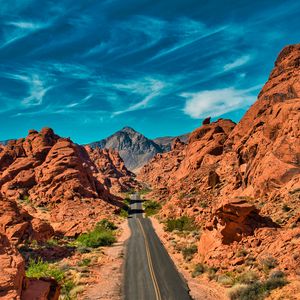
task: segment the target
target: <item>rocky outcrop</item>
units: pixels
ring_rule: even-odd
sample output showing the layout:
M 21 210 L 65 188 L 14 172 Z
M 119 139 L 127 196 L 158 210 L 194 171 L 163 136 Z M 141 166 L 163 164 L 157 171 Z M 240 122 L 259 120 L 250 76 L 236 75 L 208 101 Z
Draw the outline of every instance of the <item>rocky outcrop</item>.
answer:
M 33 218 L 25 209 L 18 207 L 14 200 L 5 199 L 0 196 L 0 231 L 4 233 L 13 244 L 18 244 L 24 241 L 28 240 L 45 241 L 49 239 L 54 233 L 54 231 L 50 224 L 42 220 L 37 218 Z
M 102 149 L 98 147 L 92 148 L 90 146 L 86 146 L 85 148 L 89 155 L 91 159 L 94 163 L 96 168 L 92 170 L 98 180 L 109 189 L 112 193 L 116 194 L 124 192 L 138 187 L 138 183 L 135 179 L 135 174 L 128 170 L 118 152 L 112 149 Z
M 261 242 L 264 237 L 276 255 L 276 259 L 291 270 L 295 270 L 296 261 L 291 263 L 276 246 L 276 242 L 281 245 L 284 233 L 291 236 L 297 234 L 299 210 L 298 202 L 300 198 L 300 93 L 300 44 L 285 47 L 279 55 L 268 81 L 263 88 L 256 101 L 237 125 L 229 120 L 220 120 L 211 123 L 208 119 L 190 135 L 188 144 L 175 148 L 171 152 L 157 155 L 141 170 L 139 178 L 154 189 L 150 196 L 159 200 L 170 199 L 164 204 L 161 214 L 162 218 L 176 217 L 186 215 L 193 217 L 198 225 L 204 228 L 199 244 L 199 253 L 204 261 L 211 264 L 216 263 L 217 258 L 230 266 L 231 262 L 223 255 L 234 248 L 237 252 L 240 246 L 250 245 L 255 250 L 258 245 L 264 245 L 256 254 L 258 258 L 268 252 L 268 245 Z M 292 251 L 296 248 L 294 244 L 290 243 L 285 247 Z M 228 203 L 227 199 L 235 199 Z
M 24 261 L 22 257 L 17 250 L 9 241 L 8 237 L 0 231 L 0 267 L 1 265 L 0 274 L 0 298 L 4 300 L 15 300 L 20 299 L 21 292 L 22 288 L 22 283 L 25 276 L 25 265 Z
M 111 214 L 121 205 L 116 197 L 111 194 L 106 186 L 98 180 L 97 176 L 105 176 L 90 158 L 85 148 L 74 143 L 69 139 L 59 137 L 49 128 L 44 128 L 39 132 L 31 130 L 26 138 L 9 142 L 0 154 L 0 191 L 7 200 L 20 201 L 20 204 L 26 203 L 36 208 L 47 208 L 50 212 L 50 222 L 56 230 L 69 235 L 77 234 L 93 226 L 100 216 Z M 45 225 L 35 220 L 31 225 L 33 229 L 43 229 L 45 233 Z M 26 232 L 26 222 L 17 230 Z M 7 218 L 7 212 L 3 215 Z M 112 172 L 116 171 L 115 167 Z
M 50 278 L 32 279 L 27 278 L 24 280 L 23 287 L 22 295 L 21 299 L 24 300 L 30 300 L 34 299 L 43 300 L 57 300 L 59 299 L 61 287 L 58 285 L 56 281 Z

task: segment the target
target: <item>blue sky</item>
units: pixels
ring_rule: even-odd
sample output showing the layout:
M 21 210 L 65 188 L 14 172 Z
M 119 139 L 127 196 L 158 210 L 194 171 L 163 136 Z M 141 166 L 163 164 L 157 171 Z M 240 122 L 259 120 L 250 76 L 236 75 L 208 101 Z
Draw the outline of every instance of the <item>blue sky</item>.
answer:
M 76 0 L 44 1 L 32 0 L 0 0 L 0 109 L 1 121 L 0 140 L 25 136 L 30 128 L 40 129 L 45 126 L 52 127 L 61 136 L 69 136 L 79 144 L 98 140 L 125 126 L 130 126 L 150 137 L 181 134 L 190 131 L 199 126 L 204 117 L 211 116 L 215 119 L 225 117 L 238 121 L 247 109 L 255 100 L 260 89 L 268 77 L 278 53 L 285 45 L 300 42 L 300 1 L 262 1 L 138 0 Z

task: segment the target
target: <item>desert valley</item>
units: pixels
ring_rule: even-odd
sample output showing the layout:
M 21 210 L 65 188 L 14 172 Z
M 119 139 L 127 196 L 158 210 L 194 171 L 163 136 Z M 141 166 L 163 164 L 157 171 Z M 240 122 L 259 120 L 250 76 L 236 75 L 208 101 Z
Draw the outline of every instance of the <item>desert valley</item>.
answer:
M 155 239 L 147 235 L 146 219 L 150 219 L 155 232 L 187 285 L 186 292 L 191 299 L 278 299 L 300 299 L 300 44 L 286 46 L 279 54 L 272 71 L 255 102 L 237 124 L 229 119 L 211 120 L 210 115 L 192 132 L 179 137 L 165 137 L 151 140 L 128 126 L 104 140 L 84 145 L 75 144 L 71 138 L 60 137 L 50 127 L 38 131 L 31 129 L 26 137 L 3 142 L 0 147 L 0 298 L 9 300 L 101 299 L 134 299 L 127 295 L 126 278 L 129 274 L 130 242 L 136 235 L 131 233 L 135 214 L 140 212 L 142 230 L 139 234 L 145 234 L 145 250 L 149 251 L 148 262 L 155 291 L 154 299 L 169 299 L 158 277 L 152 243 Z M 142 208 L 132 207 L 140 201 Z

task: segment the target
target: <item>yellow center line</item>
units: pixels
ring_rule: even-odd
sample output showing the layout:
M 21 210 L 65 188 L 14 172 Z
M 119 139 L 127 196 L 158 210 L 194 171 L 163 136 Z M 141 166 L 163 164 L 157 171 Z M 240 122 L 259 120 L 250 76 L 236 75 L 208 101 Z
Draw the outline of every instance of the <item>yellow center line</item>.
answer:
M 140 220 L 138 217 L 137 219 L 142 232 L 144 238 L 146 251 L 148 264 L 150 272 L 151 277 L 153 284 L 157 300 L 162 300 L 159 288 L 155 274 L 152 262 L 149 245 L 148 242 L 146 235 Z

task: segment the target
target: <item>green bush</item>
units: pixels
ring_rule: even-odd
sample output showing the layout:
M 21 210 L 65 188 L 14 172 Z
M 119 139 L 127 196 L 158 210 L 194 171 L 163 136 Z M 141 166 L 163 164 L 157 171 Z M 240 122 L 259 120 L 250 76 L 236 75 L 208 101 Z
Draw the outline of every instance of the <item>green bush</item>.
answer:
M 76 264 L 80 267 L 86 266 L 89 266 L 91 262 L 91 259 L 87 258 L 85 258 L 83 259 Z
M 198 264 L 196 264 L 192 273 L 192 277 L 196 277 L 204 273 L 205 273 L 206 269 L 206 266 L 204 264 L 200 263 Z
M 159 212 L 158 211 L 161 209 L 161 205 L 158 202 L 150 200 L 148 200 L 143 202 L 144 211 L 146 215 L 146 216 L 150 216 L 155 214 Z
M 126 197 L 123 202 L 125 202 L 123 203 L 127 206 L 131 205 L 130 204 L 131 199 L 128 197 Z
M 247 271 L 243 273 L 236 278 L 236 281 L 242 284 L 251 284 L 258 281 L 259 278 L 257 274 L 253 271 Z
M 152 191 L 151 190 L 151 189 L 147 187 L 144 188 L 139 191 L 139 195 L 142 196 L 140 195 L 144 195 Z
M 58 246 L 59 245 L 59 241 L 56 239 L 50 238 L 52 239 L 50 239 L 46 241 L 46 245 L 49 247 Z
M 197 253 L 197 246 L 195 245 L 191 245 L 193 246 L 187 247 L 182 249 L 182 253 L 185 260 L 188 261 L 192 259 L 195 253 Z
M 186 216 L 183 216 L 177 219 L 168 219 L 166 222 L 165 230 L 170 231 L 178 230 L 179 231 L 192 231 L 196 229 L 196 227 L 194 223 L 194 220 Z
M 30 259 L 28 267 L 26 271 L 26 276 L 29 278 L 35 278 L 39 279 L 44 277 L 47 278 L 52 278 L 56 280 L 61 286 L 61 295 L 64 297 L 61 299 L 69 300 L 73 299 L 71 296 L 71 290 L 75 288 L 76 286 L 75 282 L 72 280 L 67 278 L 66 273 L 61 269 L 52 264 L 45 262 L 40 258 L 37 261 Z
M 259 300 L 263 299 L 269 295 L 272 290 L 282 287 L 287 284 L 287 281 L 283 278 L 269 278 L 269 279 L 263 282 L 258 281 L 249 285 L 241 284 L 234 286 L 229 292 L 229 296 L 231 300 Z
M 263 270 L 267 273 L 272 269 L 276 267 L 278 264 L 277 260 L 273 257 L 272 256 L 268 256 L 260 260 Z
M 110 220 L 105 219 L 102 219 L 101 221 L 96 224 L 96 230 L 103 230 L 101 229 L 108 230 L 116 230 L 118 228 L 114 223 L 109 221 Z
M 75 282 L 72 280 L 66 280 L 62 286 L 61 292 L 61 296 L 62 294 L 64 300 L 70 300 L 75 298 L 71 296 L 71 292 L 76 286 Z M 76 298 L 74 299 L 77 299 L 76 295 L 75 296 Z
M 235 282 L 234 274 L 233 274 L 229 272 L 228 273 L 222 274 L 218 276 L 217 281 L 221 284 L 225 286 L 232 286 Z
M 96 225 L 93 231 L 88 232 L 80 235 L 76 240 L 77 246 L 82 247 L 82 246 L 87 247 L 96 248 L 102 246 L 109 246 L 113 244 L 116 240 L 114 232 L 113 231 L 118 228 L 117 227 L 114 223 L 107 220 L 108 219 L 104 219 L 99 222 Z
M 77 239 L 77 243 L 78 241 L 79 245 L 88 247 L 95 248 L 102 246 L 109 246 L 113 244 L 116 240 L 115 236 L 113 232 L 108 230 L 95 229 L 92 231 L 87 233 L 81 234 Z
M 269 278 L 270 279 L 281 278 L 285 278 L 285 273 L 283 271 L 279 270 L 274 270 L 270 273 Z
M 119 216 L 123 218 L 128 218 L 129 215 L 128 210 L 122 209 L 121 209 L 119 213 Z
M 64 277 L 64 272 L 52 265 L 47 262 L 44 262 L 40 257 L 37 261 L 30 259 L 28 268 L 27 268 L 26 272 L 26 276 L 30 278 L 36 278 L 38 279 L 43 277 L 50 278 L 54 278 L 57 282 L 61 283 L 63 281 Z
M 211 267 L 207 269 L 207 272 L 209 280 L 217 279 L 216 278 L 216 274 L 218 270 L 219 269 L 215 267 Z

